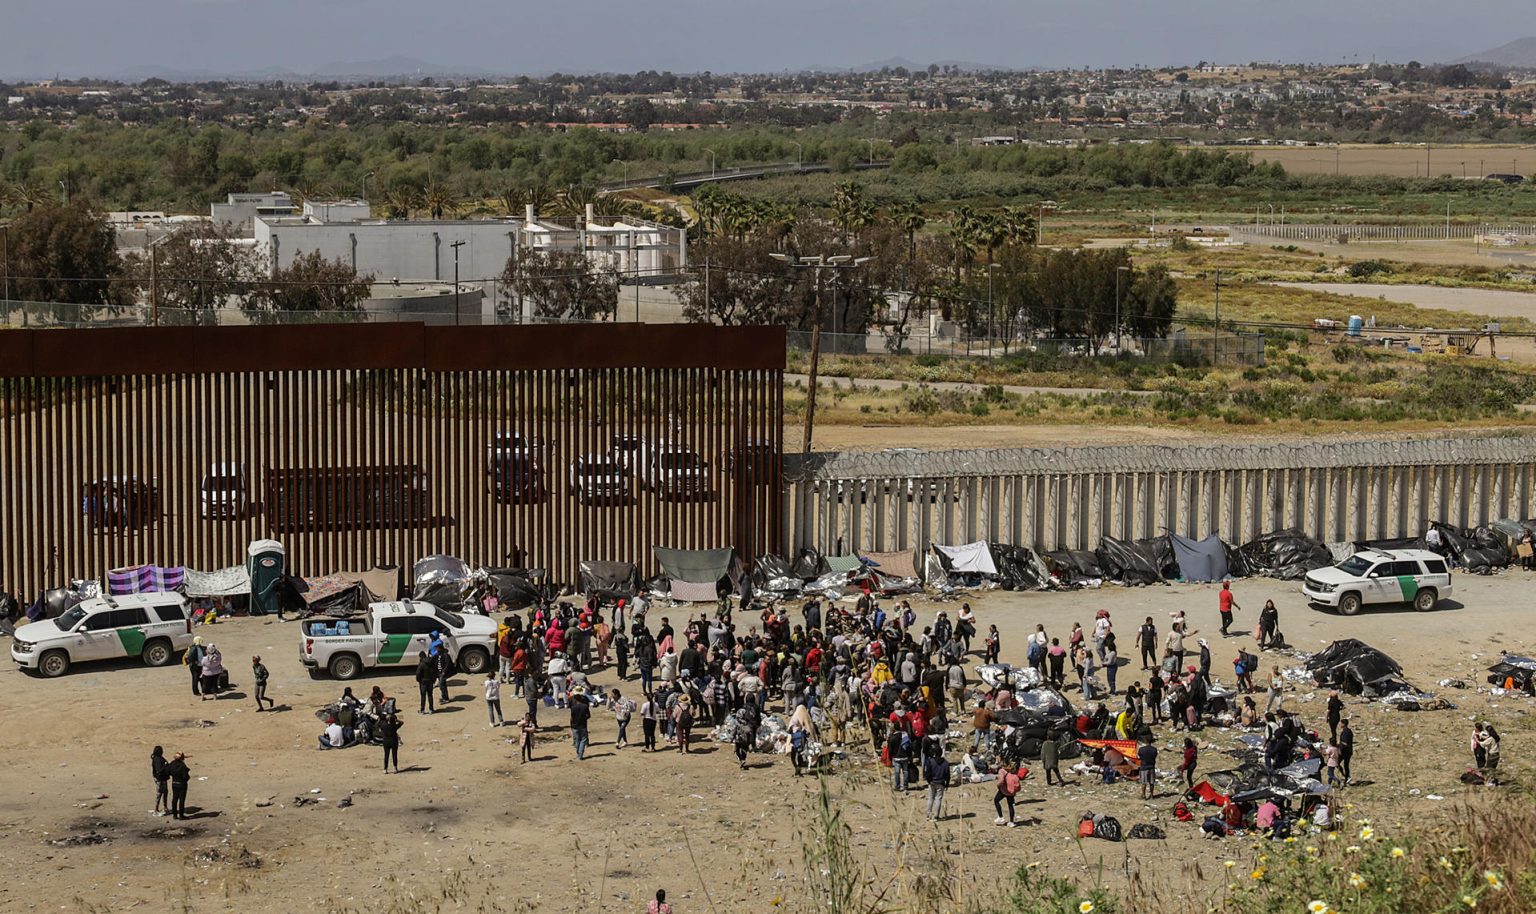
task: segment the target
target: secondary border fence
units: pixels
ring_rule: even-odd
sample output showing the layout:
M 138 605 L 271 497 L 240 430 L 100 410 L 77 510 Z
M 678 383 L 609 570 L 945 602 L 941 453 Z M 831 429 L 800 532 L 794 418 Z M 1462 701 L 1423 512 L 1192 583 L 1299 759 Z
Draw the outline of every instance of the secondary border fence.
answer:
M 149 563 L 212 570 L 243 563 L 248 542 L 269 536 L 285 543 L 294 572 L 309 575 L 395 564 L 408 568 L 422 556 L 447 552 L 477 564 L 543 568 L 553 581 L 572 582 L 584 558 L 634 562 L 650 573 L 652 545 L 762 552 L 780 540 L 784 344 L 782 330 L 678 325 L 461 328 L 394 324 L 376 326 L 137 328 L 0 332 L 0 584 L 27 594 L 120 567 Z M 686 455 L 676 466 L 657 457 L 661 452 Z
M 1397 441 L 1203 447 L 1139 446 L 915 452 L 909 450 L 793 456 L 786 460 L 784 552 L 809 544 L 828 554 L 912 549 L 985 540 L 1048 550 L 1095 548 L 1103 536 L 1134 540 L 1169 530 L 1197 538 L 1213 533 L 1240 544 L 1276 528 L 1296 527 L 1316 539 L 1333 542 L 1420 535 L 1429 520 L 1470 527 L 1505 518 L 1529 519 L 1536 510 L 1536 437 L 1496 437 Z
M 822 333 L 819 340 L 823 355 L 934 355 L 949 358 L 972 358 L 979 359 L 1017 357 L 1033 353 L 1075 356 L 1115 356 L 1116 350 L 1088 337 L 989 339 L 983 336 L 970 338 L 925 332 L 899 336 L 883 329 L 860 334 Z M 1264 334 L 1179 330 L 1166 337 L 1122 337 L 1120 346 L 1125 354 L 1149 361 L 1245 367 L 1259 367 L 1265 365 L 1266 343 Z M 797 352 L 809 352 L 812 334 L 808 331 L 794 330 L 788 331 L 788 349 Z
M 1230 228 L 1231 234 L 1253 236 L 1271 239 L 1342 243 L 1374 241 L 1392 242 L 1471 239 L 1489 236 L 1536 236 L 1536 223 L 1511 223 L 1507 224 L 1471 223 L 1375 224 L 1259 223 L 1255 224 L 1233 224 Z

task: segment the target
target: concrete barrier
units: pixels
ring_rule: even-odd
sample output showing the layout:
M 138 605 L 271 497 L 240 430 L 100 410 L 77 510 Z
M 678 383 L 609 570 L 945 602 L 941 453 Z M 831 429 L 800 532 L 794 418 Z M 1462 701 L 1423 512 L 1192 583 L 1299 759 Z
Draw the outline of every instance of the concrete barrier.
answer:
M 1094 549 L 1101 537 L 1140 538 L 1169 529 L 1196 538 L 1212 532 L 1239 544 L 1274 528 L 1295 527 L 1326 542 L 1417 535 L 1429 519 L 1467 527 L 1507 517 L 1527 518 L 1536 513 L 1536 437 L 1500 437 L 1208 447 L 1140 446 L 926 452 L 911 451 L 823 454 L 786 459 L 783 554 L 808 544 L 831 554 L 916 548 L 982 539 L 1043 549 Z

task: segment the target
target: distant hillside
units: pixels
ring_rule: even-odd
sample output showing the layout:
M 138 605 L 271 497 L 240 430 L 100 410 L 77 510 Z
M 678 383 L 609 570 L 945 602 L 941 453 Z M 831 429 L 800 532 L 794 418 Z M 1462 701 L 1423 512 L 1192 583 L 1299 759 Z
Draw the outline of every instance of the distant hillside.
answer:
M 1528 69 L 1536 69 L 1536 37 L 1525 37 L 1508 43 L 1499 47 L 1469 55 L 1452 62 L 1469 65 L 1478 64 Z

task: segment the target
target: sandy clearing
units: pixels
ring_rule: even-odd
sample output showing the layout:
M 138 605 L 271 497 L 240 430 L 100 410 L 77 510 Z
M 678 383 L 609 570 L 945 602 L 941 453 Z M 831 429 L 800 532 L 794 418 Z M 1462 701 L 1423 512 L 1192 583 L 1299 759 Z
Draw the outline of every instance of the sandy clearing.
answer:
M 719 910 L 752 910 L 775 896 L 798 902 L 796 815 L 812 789 L 776 757 L 743 774 L 724 749 L 687 757 L 614 751 L 611 715 L 596 714 L 591 759 L 578 764 L 561 729 L 544 732 L 535 765 L 519 766 L 502 732 L 488 728 L 471 683 L 455 679 L 453 711 L 426 717 L 407 712 L 402 761 L 415 771 L 397 776 L 376 773 L 377 749 L 316 752 L 314 708 L 340 692 L 336 683 L 311 680 L 295 660 L 296 626 L 244 618 L 207 631 L 224 649 L 240 692 L 250 653 L 263 653 L 273 671 L 272 695 L 294 710 L 257 716 L 248 699 L 196 700 L 179 668 L 149 670 L 135 664 L 95 666 L 56 682 L 0 671 L 0 711 L 8 725 L 4 745 L 12 776 L 0 802 L 0 830 L 12 866 L 0 889 L 0 910 L 20 910 L 48 897 L 68 911 L 186 904 L 190 911 L 221 911 L 257 903 L 269 910 L 298 910 L 323 897 L 364 910 L 407 888 L 430 892 L 446 880 L 461 886 L 472 903 L 527 901 L 538 911 L 633 911 L 658 885 L 667 887 L 683 912 L 707 910 L 700 871 Z M 919 793 L 895 798 L 884 785 L 886 772 L 860 758 L 835 778 L 860 856 L 887 870 L 897 855 L 896 834 L 965 844 L 967 866 L 985 882 L 1035 858 L 1058 872 L 1084 873 L 1086 863 L 1067 836 L 1083 809 L 1112 812 L 1126 825 L 1154 819 L 1171 831 L 1168 846 L 1133 843 L 1123 849 L 1150 863 L 1173 854 L 1213 858 L 1250 853 L 1245 845 L 1201 842 L 1166 813 L 1171 799 L 1147 808 L 1128 786 L 1077 785 L 1049 792 L 1032 780 L 1026 788 L 1031 827 L 1009 831 L 992 828 L 988 786 L 956 787 L 948 800 L 959 817 L 936 825 L 921 821 Z M 1336 637 L 1359 637 L 1393 654 L 1423 686 L 1452 675 L 1473 679 L 1498 648 L 1529 651 L 1528 575 L 1519 572 L 1491 578 L 1457 577 L 1459 605 L 1435 613 L 1379 612 L 1348 619 L 1304 608 L 1293 583 L 1239 581 L 1240 629 L 1268 596 L 1281 607 L 1281 626 L 1295 645 L 1314 648 Z M 1465 791 L 1454 779 L 1465 766 L 1467 718 L 1485 712 L 1504 726 L 1511 765 L 1522 769 L 1531 702 L 1455 690 L 1460 711 L 1406 714 L 1351 702 L 1361 745 L 1357 763 L 1372 783 L 1351 790 L 1351 801 L 1387 831 L 1445 808 Z M 973 597 L 982 624 L 999 624 L 1005 659 L 1021 662 L 1023 635 L 1040 621 L 1056 636 L 1108 607 L 1126 641 L 1144 614 L 1165 630 L 1169 611 L 1185 608 L 1204 638 L 1214 630 L 1215 588 L 1202 584 L 1070 593 L 990 593 Z M 149 817 L 148 750 L 155 742 L 193 755 L 191 804 L 213 813 L 170 839 L 155 834 L 169 822 Z M 1235 648 L 1251 638 L 1212 639 L 1217 675 L 1228 673 Z M 403 672 L 356 682 L 408 697 L 413 684 Z M 56 847 L 50 840 L 91 831 L 108 839 L 98 846 Z M 1211 730 L 1204 765 L 1215 767 L 1232 734 Z M 1287 699 L 1313 719 L 1321 715 L 1321 696 L 1303 693 Z M 261 860 L 254 870 L 230 859 L 244 848 Z M 957 605 L 914 601 L 922 617 Z M 192 855 L 212 848 L 227 859 L 199 864 Z M 299 796 L 326 798 L 315 806 L 294 807 Z M 1135 666 L 1122 669 L 1121 684 L 1138 678 Z M 561 717 L 546 710 L 542 723 L 558 725 Z M 351 809 L 336 805 L 355 790 Z M 683 611 L 663 610 L 676 624 Z
M 1306 289 L 1345 296 L 1372 299 L 1384 299 L 1420 307 L 1462 311 L 1497 318 L 1521 317 L 1536 320 L 1536 292 L 1523 292 L 1474 288 L 1449 288 L 1427 285 L 1274 282 L 1270 285 Z

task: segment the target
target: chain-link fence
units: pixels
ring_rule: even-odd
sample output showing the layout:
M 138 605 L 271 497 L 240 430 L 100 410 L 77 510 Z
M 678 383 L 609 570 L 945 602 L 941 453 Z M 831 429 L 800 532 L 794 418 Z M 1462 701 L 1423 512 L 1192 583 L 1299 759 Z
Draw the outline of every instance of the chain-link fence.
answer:
M 953 358 L 1010 358 L 1036 354 L 1052 356 L 1111 357 L 1122 355 L 1155 361 L 1243 367 L 1263 366 L 1265 358 L 1265 337 L 1261 334 L 1225 333 L 1216 334 L 1176 332 L 1165 338 L 1122 337 L 1118 343 L 1086 337 L 1009 339 L 978 337 L 958 337 L 931 333 L 901 335 L 880 330 L 856 334 L 821 332 L 819 344 L 823 355 L 908 355 Z M 787 336 L 790 351 L 809 352 L 813 333 L 793 329 Z

